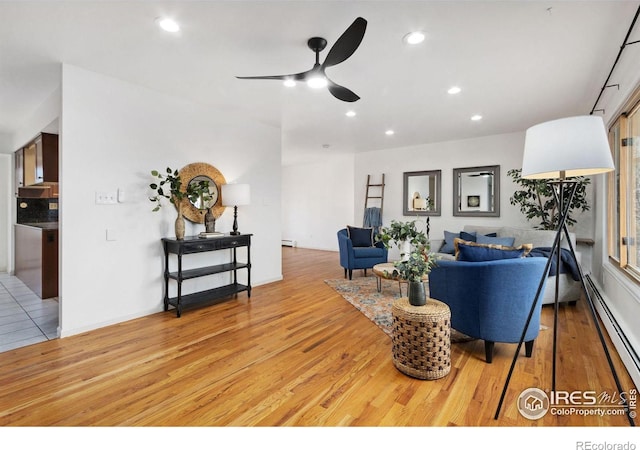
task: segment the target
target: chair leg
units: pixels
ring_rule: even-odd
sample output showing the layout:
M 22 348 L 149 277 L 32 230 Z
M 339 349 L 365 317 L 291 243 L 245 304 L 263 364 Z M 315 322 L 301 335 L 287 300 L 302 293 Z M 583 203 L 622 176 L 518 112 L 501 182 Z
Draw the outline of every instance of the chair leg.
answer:
M 348 272 L 348 276 L 349 280 L 352 280 L 352 273 L 353 273 L 352 269 L 349 269 Z
M 494 350 L 494 346 L 495 342 L 485 340 L 485 354 L 486 362 L 491 365 Z
M 344 277 L 346 280 L 347 276 L 347 270 L 345 267 L 344 272 Z
M 364 272 L 364 277 L 368 276 L 367 275 L 367 270 L 365 267 Z
M 534 340 L 530 340 L 532 341 L 526 341 L 525 344 L 525 355 L 530 358 L 532 355 L 534 344 Z

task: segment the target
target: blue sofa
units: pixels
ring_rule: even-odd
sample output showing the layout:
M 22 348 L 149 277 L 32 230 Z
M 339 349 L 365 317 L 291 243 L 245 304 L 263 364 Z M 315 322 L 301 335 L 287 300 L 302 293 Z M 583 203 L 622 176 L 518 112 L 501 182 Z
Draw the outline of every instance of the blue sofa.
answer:
M 491 364 L 495 342 L 512 343 L 519 342 L 548 258 L 515 258 L 478 262 L 440 260 L 429 275 L 429 283 L 430 297 L 446 303 L 451 308 L 451 326 L 458 331 L 472 337 L 485 340 L 485 361 Z M 538 335 L 540 326 L 540 314 L 542 303 L 541 298 L 537 303 L 524 340 L 526 356 L 531 356 L 535 339 Z
M 366 270 L 372 268 L 374 265 L 387 262 L 388 256 L 388 250 L 379 242 L 371 247 L 358 247 L 354 246 L 345 228 L 338 231 L 337 234 L 339 247 L 340 261 L 340 265 L 344 268 L 345 278 L 348 276 L 350 281 L 352 278 L 352 273 L 354 269 L 364 269 L 366 277 Z
M 479 234 L 496 233 L 497 237 L 513 237 L 514 241 L 513 246 L 519 246 L 523 244 L 532 244 L 533 248 L 548 247 L 552 246 L 556 235 L 556 231 L 550 230 L 541 230 L 512 227 L 492 227 L 472 225 L 465 225 L 462 231 Z M 568 302 L 574 304 L 580 299 L 583 292 L 581 283 L 574 278 L 570 273 L 560 273 L 558 278 L 559 288 L 558 292 L 559 302 Z M 553 304 L 555 301 L 555 295 L 556 275 L 550 274 L 543 297 L 543 305 L 548 304 Z M 431 247 L 440 259 L 455 260 L 454 254 L 440 253 L 439 251 L 445 241 L 441 239 L 431 239 Z M 573 247 L 577 248 L 575 233 L 569 233 Z M 563 235 L 562 246 L 563 249 L 568 249 L 569 247 Z M 581 263 L 581 257 L 580 252 L 576 252 L 578 263 Z

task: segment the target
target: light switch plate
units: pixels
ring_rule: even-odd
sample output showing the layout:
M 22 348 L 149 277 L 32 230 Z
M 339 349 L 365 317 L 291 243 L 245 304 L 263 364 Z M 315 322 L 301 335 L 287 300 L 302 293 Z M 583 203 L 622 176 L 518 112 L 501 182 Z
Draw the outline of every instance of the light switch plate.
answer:
M 117 203 L 117 194 L 114 192 L 96 192 L 95 197 L 95 203 L 100 205 L 115 204 Z

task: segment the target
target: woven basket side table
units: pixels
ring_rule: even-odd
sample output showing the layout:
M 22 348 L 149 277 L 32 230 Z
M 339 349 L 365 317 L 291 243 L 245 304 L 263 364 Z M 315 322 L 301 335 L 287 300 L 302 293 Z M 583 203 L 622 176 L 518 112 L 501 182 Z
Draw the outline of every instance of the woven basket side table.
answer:
M 420 379 L 432 380 L 444 377 L 450 372 L 451 366 L 450 354 L 451 350 L 451 326 L 450 321 L 451 315 L 449 307 L 445 304 L 437 300 L 428 298 L 425 306 L 412 306 L 405 296 L 395 301 L 392 306 L 393 327 L 392 332 L 392 340 L 393 362 L 396 368 L 407 375 Z

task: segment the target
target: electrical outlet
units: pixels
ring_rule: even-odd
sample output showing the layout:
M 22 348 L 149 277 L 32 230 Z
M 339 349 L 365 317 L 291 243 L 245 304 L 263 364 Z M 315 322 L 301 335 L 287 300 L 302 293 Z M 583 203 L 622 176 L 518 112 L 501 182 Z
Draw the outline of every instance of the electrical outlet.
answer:
M 95 203 L 100 205 L 115 204 L 117 203 L 117 194 L 114 192 L 96 192 L 95 197 Z

